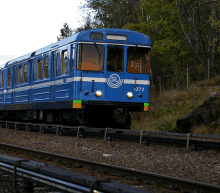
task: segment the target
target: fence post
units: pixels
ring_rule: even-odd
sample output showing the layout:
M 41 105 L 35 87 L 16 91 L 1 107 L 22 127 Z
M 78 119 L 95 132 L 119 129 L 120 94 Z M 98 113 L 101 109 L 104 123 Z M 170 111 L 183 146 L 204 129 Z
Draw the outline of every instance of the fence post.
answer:
M 209 77 L 210 73 L 209 61 L 209 57 L 207 58 L 208 68 L 208 82 L 210 82 L 210 75 Z
M 161 77 L 159 75 L 159 86 L 160 98 L 161 96 Z
M 172 92 L 174 90 L 173 83 L 173 74 L 172 77 Z
M 143 131 L 144 130 L 141 130 L 140 137 L 140 146 L 142 143 Z
M 59 124 L 58 126 L 57 124 L 56 135 L 58 135 Z
M 187 64 L 187 90 L 188 88 L 188 62 Z
M 27 133 L 28 126 L 28 122 L 26 125 L 26 131 Z
M 187 151 L 189 148 L 189 142 L 191 133 L 188 133 L 187 136 Z

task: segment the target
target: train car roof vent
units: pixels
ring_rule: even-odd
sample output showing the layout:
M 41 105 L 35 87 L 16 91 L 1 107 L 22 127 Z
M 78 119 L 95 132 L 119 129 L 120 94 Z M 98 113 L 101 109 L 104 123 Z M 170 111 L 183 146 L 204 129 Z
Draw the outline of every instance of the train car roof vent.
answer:
M 35 55 L 36 51 L 32 53 L 31 56 L 32 57 Z

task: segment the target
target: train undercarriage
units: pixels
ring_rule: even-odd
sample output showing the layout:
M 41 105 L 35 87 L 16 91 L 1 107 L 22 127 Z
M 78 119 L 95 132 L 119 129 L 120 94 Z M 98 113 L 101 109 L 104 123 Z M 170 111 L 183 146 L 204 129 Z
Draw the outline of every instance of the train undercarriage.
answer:
M 113 128 L 130 129 L 131 121 L 130 115 L 127 107 L 121 107 L 123 108 L 108 106 L 102 106 L 88 105 L 83 109 L 56 109 L 34 110 L 18 110 L 2 111 L 0 114 L 0 119 L 6 121 L 28 122 L 39 123 L 46 123 L 59 124 L 75 126 L 80 126 L 78 125 L 93 127 L 97 127 L 104 128 L 108 127 Z

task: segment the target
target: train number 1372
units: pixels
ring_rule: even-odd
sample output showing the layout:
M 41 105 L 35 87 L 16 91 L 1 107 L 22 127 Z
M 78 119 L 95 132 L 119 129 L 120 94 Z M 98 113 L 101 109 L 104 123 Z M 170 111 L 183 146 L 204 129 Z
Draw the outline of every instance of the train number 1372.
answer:
M 144 87 L 134 87 L 134 91 L 144 91 Z

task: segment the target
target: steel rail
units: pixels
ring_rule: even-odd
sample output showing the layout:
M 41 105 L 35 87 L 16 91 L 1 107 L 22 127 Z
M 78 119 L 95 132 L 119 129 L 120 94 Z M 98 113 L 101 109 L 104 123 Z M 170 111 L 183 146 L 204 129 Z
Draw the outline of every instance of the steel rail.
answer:
M 140 180 L 145 182 L 149 184 L 153 184 L 158 185 L 176 190 L 181 190 L 189 192 L 209 192 L 215 193 L 220 192 L 220 186 L 211 184 L 208 184 L 196 181 L 179 178 L 150 172 L 138 170 L 132 168 L 128 168 L 99 162 L 91 161 L 84 159 L 67 156 L 58 154 L 41 151 L 7 144 L 3 143 L 0 143 L 0 148 L 8 150 L 14 150 L 27 153 L 28 154 L 32 154 L 36 156 L 44 157 L 51 160 L 56 160 L 57 162 L 61 162 L 72 165 L 77 168 L 86 167 L 90 170 L 95 170 L 100 172 L 107 173 L 113 175 L 124 177 L 135 180 Z

